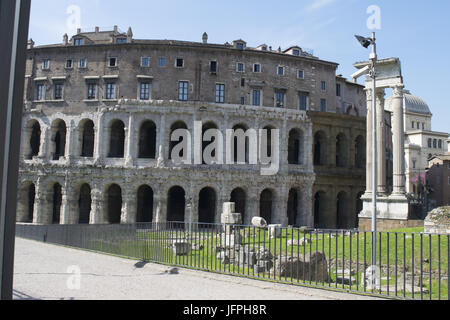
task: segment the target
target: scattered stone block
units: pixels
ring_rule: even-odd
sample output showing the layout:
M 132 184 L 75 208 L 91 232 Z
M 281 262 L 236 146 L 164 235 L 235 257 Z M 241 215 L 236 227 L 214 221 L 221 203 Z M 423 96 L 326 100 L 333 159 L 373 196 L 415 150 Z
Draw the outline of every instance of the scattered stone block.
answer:
M 263 228 L 267 227 L 267 223 L 265 219 L 261 217 L 254 217 L 252 220 L 252 225 L 256 227 Z
M 427 216 L 424 223 L 424 229 L 425 233 L 440 234 L 450 234 L 450 206 L 446 206 L 448 207 L 443 207 L 437 208 L 431 211 Z
M 272 224 L 268 226 L 269 234 L 270 239 L 280 238 L 282 235 L 282 225 L 280 224 Z
M 307 281 L 318 282 L 328 282 L 329 277 L 327 259 L 321 252 L 315 252 L 310 255 L 295 257 L 282 257 L 274 262 L 274 272 L 276 276 L 285 277 Z
M 191 246 L 187 241 L 180 240 L 178 241 L 174 241 L 173 244 L 174 253 L 177 255 L 186 255 L 190 252 Z

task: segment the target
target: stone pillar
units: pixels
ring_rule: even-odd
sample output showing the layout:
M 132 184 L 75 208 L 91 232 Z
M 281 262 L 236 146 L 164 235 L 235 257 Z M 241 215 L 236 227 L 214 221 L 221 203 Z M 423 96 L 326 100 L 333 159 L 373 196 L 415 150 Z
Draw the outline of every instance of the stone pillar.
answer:
M 124 224 L 132 224 L 136 223 L 137 219 L 137 194 L 131 190 L 124 190 L 123 195 L 123 203 L 122 208 L 121 223 Z
M 385 110 L 384 106 L 385 102 L 385 93 L 384 89 L 377 89 L 376 94 L 376 103 L 377 125 L 377 183 L 378 181 L 377 192 L 381 195 L 386 195 L 386 137 L 385 118 L 384 116 Z
M 314 199 L 313 198 L 313 183 L 309 181 L 300 189 L 299 195 L 301 198 L 301 205 L 299 206 L 301 211 L 300 222 L 300 226 L 314 227 L 314 222 L 313 203 Z
M 75 193 L 72 187 L 67 183 L 65 187 L 66 188 L 62 188 L 62 192 L 61 215 L 61 224 L 77 224 L 79 219 L 79 213 L 77 209 L 78 205 Z
M 101 164 L 103 162 L 104 156 L 103 144 L 108 142 L 104 140 L 105 136 L 104 135 L 104 114 L 100 112 L 98 119 L 97 125 L 95 129 L 95 136 L 96 140 L 95 149 L 95 155 L 94 155 L 96 162 Z
M 366 93 L 367 101 L 367 123 L 366 127 L 367 127 L 366 150 L 366 189 L 365 196 L 368 197 L 372 194 L 372 145 L 373 135 L 372 116 L 373 118 L 372 103 L 373 95 L 371 89 L 365 89 Z
M 52 200 L 53 192 L 46 189 L 44 184 L 42 182 L 38 182 L 36 186 L 36 193 L 34 213 L 34 223 L 42 225 L 48 225 L 52 224 L 53 220 L 51 205 Z
M 43 127 L 42 130 L 42 143 L 39 152 L 39 156 L 38 156 L 42 161 L 47 162 L 48 160 L 48 152 L 50 140 L 50 128 L 48 127 Z
M 133 148 L 134 150 L 135 141 L 134 136 L 135 138 L 134 130 L 135 132 L 134 124 L 135 116 L 133 113 L 129 115 L 129 122 L 127 128 L 125 129 L 127 142 L 126 145 L 126 149 L 125 162 L 127 166 L 133 166 L 134 164 L 134 155 Z
M 250 223 L 253 217 L 258 217 L 260 216 L 259 205 L 259 199 L 260 195 L 257 188 L 250 188 L 247 193 L 247 197 L 246 220 Z
M 106 214 L 105 201 L 103 195 L 103 191 L 98 188 L 93 188 L 91 192 L 92 202 L 92 206 L 90 222 L 92 224 L 103 224 L 107 223 Z
M 277 189 L 277 197 L 274 208 L 273 213 L 275 215 L 273 223 L 276 224 L 280 224 L 284 227 L 288 227 L 288 218 L 287 213 L 289 194 L 289 190 L 287 190 L 286 185 L 284 182 L 281 187 Z
M 403 86 L 396 86 L 393 91 L 392 104 L 393 117 L 392 120 L 393 142 L 393 195 L 405 195 L 406 191 L 405 186 L 405 159 L 404 155 L 405 151 L 404 146 L 404 135 L 403 90 Z
M 166 142 L 165 138 L 166 136 L 166 117 L 165 112 L 161 117 L 159 133 L 158 142 L 158 153 L 157 166 L 159 167 L 163 167 L 165 162 L 165 154 L 166 150 L 165 146 Z
M 77 132 L 77 128 L 74 126 L 73 121 L 70 121 L 67 129 L 66 150 L 65 152 L 66 156 L 66 160 L 69 164 L 73 163 L 73 160 L 76 155 L 76 146 Z
M 156 204 L 155 217 L 155 222 L 158 223 L 163 223 L 167 222 L 167 202 L 168 200 L 166 191 L 162 191 L 161 188 L 158 188 L 158 192 L 159 193 L 155 194 L 154 200 Z

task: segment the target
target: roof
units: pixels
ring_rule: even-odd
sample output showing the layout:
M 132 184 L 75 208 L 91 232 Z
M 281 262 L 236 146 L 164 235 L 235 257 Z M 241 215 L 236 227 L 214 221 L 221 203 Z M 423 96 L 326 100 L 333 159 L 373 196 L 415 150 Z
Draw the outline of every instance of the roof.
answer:
M 432 114 L 428 105 L 424 100 L 417 96 L 412 94 L 407 90 L 404 90 L 404 94 L 405 110 L 407 112 L 420 114 L 424 115 L 431 116 Z M 392 111 L 391 104 L 393 97 L 389 97 L 386 101 L 387 109 Z

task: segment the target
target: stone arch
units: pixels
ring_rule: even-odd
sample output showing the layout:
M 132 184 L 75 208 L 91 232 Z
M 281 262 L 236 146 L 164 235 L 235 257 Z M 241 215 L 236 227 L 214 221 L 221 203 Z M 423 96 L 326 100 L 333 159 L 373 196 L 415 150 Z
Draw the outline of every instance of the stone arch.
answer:
M 292 129 L 289 134 L 288 149 L 288 163 L 294 165 L 303 165 L 304 163 L 304 143 L 303 132 L 299 129 Z
M 269 224 L 273 223 L 272 222 L 273 215 L 274 201 L 274 192 L 270 189 L 266 189 L 261 193 L 260 198 L 260 217 L 264 218 L 267 222 Z
M 172 160 L 172 152 L 175 146 L 176 146 L 183 141 L 182 140 L 181 137 L 179 141 L 172 141 L 171 137 L 174 132 L 179 129 L 183 129 L 187 130 L 189 128 L 188 127 L 184 121 L 177 121 L 173 123 L 170 130 L 169 141 L 169 155 L 168 159 L 171 160 Z M 180 158 L 184 158 L 184 154 L 182 153 L 180 153 Z
M 139 134 L 139 150 L 138 157 L 142 159 L 156 159 L 157 132 L 157 128 L 154 122 L 150 120 L 146 120 L 141 124 Z
M 79 154 L 81 157 L 92 158 L 94 155 L 95 133 L 95 126 L 93 121 L 89 119 L 85 119 L 80 122 L 79 127 L 79 142 L 80 150 Z
M 212 121 L 207 121 L 209 122 L 204 123 L 202 127 L 202 163 L 205 164 L 206 164 L 205 159 L 203 159 L 203 157 L 205 150 L 207 147 L 208 146 L 215 141 L 215 136 L 214 139 L 211 141 L 203 141 L 206 132 L 211 129 L 218 129 L 218 127 L 216 123 Z M 213 159 L 216 155 L 215 152 L 212 153 Z
M 109 133 L 109 147 L 108 158 L 124 158 L 125 150 L 125 125 L 123 121 L 117 119 L 110 122 L 108 129 Z
M 51 219 L 52 224 L 61 224 L 61 220 L 62 198 L 62 186 L 58 183 L 56 183 L 51 186 L 51 199 L 52 217 L 52 221 Z
M 66 147 L 67 128 L 66 124 L 62 119 L 58 119 L 52 122 L 51 129 L 51 153 L 52 159 L 56 161 L 60 159 L 61 157 L 65 157 L 66 153 L 65 151 Z
M 143 185 L 138 188 L 137 194 L 137 212 L 136 223 L 153 223 L 153 210 L 154 194 L 153 189 L 147 185 Z
M 216 191 L 213 188 L 207 187 L 201 190 L 199 194 L 198 211 L 199 223 L 214 223 L 216 215 L 217 199 Z
M 79 218 L 78 223 L 81 224 L 88 224 L 90 223 L 92 207 L 92 197 L 91 193 L 92 191 L 90 185 L 86 183 L 85 183 L 80 186 L 79 193 L 78 202 Z
M 41 144 L 41 127 L 39 121 L 33 119 L 27 122 L 24 134 L 24 150 L 23 155 L 26 160 L 30 160 L 34 157 L 39 155 Z
M 242 223 L 245 224 L 246 212 L 246 208 L 247 196 L 245 190 L 241 188 L 235 188 L 231 193 L 230 198 L 230 202 L 234 202 L 235 204 L 235 210 L 236 212 L 241 214 L 242 219 Z
M 122 208 L 123 203 L 122 198 L 122 190 L 120 186 L 116 184 L 113 184 L 108 187 L 106 196 L 107 198 L 107 218 L 109 224 L 121 224 Z
M 185 213 L 186 195 L 185 191 L 182 187 L 178 186 L 173 186 L 175 187 L 170 188 L 168 192 L 167 216 L 167 222 L 185 222 Z
M 234 135 L 233 142 L 233 158 L 234 163 L 238 163 L 239 158 L 238 157 L 239 155 L 238 150 L 239 152 L 238 145 L 238 138 Z M 249 163 L 250 139 L 246 135 L 245 140 L 245 163 L 247 164 Z M 243 130 L 245 134 L 246 131 L 247 133 L 248 127 L 246 124 L 241 123 L 234 125 L 233 129 L 235 133 L 239 130 Z
M 344 133 L 339 133 L 336 138 L 336 166 L 339 167 L 346 167 L 348 164 L 348 143 L 347 138 Z
M 297 190 L 298 189 L 292 188 L 289 192 L 288 200 L 287 213 L 288 221 L 288 225 L 293 226 L 298 225 L 299 202 L 299 194 Z
M 355 140 L 355 164 L 356 168 L 365 168 L 366 164 L 366 146 L 364 137 L 360 134 Z
M 34 183 L 30 182 L 24 182 L 22 186 L 19 191 L 18 197 L 17 212 L 17 222 L 24 223 L 32 223 L 34 218 L 34 212 L 36 193 L 36 188 Z
M 314 137 L 314 165 L 319 166 L 325 166 L 327 163 L 326 159 L 327 145 L 327 139 L 326 134 L 322 131 L 317 131 Z
M 351 215 L 349 211 L 349 200 L 348 195 L 346 192 L 342 191 L 340 192 L 339 192 L 336 198 L 336 228 L 339 229 L 347 229 L 351 228 L 351 224 L 353 223 L 350 218 Z

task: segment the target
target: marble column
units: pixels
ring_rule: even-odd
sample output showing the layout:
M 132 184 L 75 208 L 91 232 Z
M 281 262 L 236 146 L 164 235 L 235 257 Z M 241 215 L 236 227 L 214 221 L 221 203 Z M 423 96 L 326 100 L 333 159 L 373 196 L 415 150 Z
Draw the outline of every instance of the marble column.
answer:
M 377 192 L 381 195 L 386 195 L 386 137 L 385 118 L 384 116 L 385 110 L 384 106 L 385 102 L 385 93 L 384 89 L 377 89 L 376 94 L 376 103 L 377 125 L 377 188 Z
M 403 86 L 396 86 L 393 91 L 392 104 L 393 117 L 392 120 L 393 144 L 393 195 L 405 195 L 406 191 L 405 186 L 405 159 L 404 155 L 405 151 L 404 146 L 404 125 Z
M 366 190 L 365 195 L 369 197 L 372 193 L 372 147 L 373 135 L 372 116 L 373 118 L 372 103 L 373 95 L 371 89 L 365 89 L 366 93 L 367 101 L 367 121 L 366 128 L 367 126 L 366 151 Z

